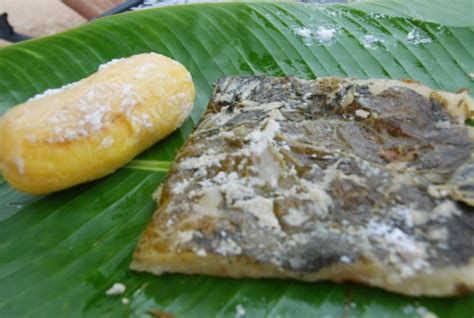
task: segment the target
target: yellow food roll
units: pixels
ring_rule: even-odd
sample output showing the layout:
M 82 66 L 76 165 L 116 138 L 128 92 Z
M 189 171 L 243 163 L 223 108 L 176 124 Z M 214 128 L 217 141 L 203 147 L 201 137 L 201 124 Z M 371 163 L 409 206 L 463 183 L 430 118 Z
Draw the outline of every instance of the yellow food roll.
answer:
M 0 120 L 0 161 L 5 179 L 16 189 L 26 193 L 41 194 L 53 192 L 108 175 L 128 162 L 138 154 L 169 134 L 179 127 L 191 112 L 195 93 L 191 75 L 182 64 L 154 52 L 111 61 L 100 66 L 97 72 L 82 80 L 57 89 L 48 90 L 9 110 Z

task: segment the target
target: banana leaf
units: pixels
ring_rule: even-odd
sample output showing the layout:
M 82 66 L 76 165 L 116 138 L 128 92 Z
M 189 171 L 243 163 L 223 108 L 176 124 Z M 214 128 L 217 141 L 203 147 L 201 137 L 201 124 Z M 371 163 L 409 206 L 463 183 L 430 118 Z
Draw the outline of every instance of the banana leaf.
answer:
M 449 2 L 436 0 L 437 1 L 417 0 L 387 0 L 383 1 L 379 0 L 367 0 L 362 2 L 358 2 L 351 4 L 352 7 L 360 9 L 368 13 L 386 14 L 391 16 L 408 17 L 425 21 L 436 22 L 444 25 L 453 26 L 472 26 L 474 22 L 473 15 L 474 5 L 474 1 L 464 0 L 450 0 Z
M 244 74 L 293 75 L 305 78 L 329 76 L 356 76 L 362 78 L 389 78 L 418 80 L 434 88 L 455 91 L 461 88 L 474 89 L 474 84 L 469 74 L 474 73 L 474 28 L 471 0 L 433 1 L 372 0 L 364 3 L 320 6 L 297 3 L 233 3 L 186 5 L 139 11 L 96 20 L 71 31 L 14 45 L 0 49 L 0 113 L 42 91 L 76 81 L 96 71 L 98 65 L 111 59 L 152 51 L 169 56 L 183 63 L 191 72 L 198 91 L 192 116 L 180 129 L 110 176 L 57 193 L 44 196 L 32 196 L 15 191 L 0 177 L 0 317 L 135 317 L 162 316 L 167 313 L 183 317 L 420 317 L 426 311 L 441 317 L 468 318 L 474 315 L 474 294 L 450 298 L 408 297 L 356 284 L 315 283 L 275 280 L 228 279 L 189 275 L 167 275 L 159 277 L 130 271 L 128 267 L 134 247 L 156 207 L 150 195 L 162 181 L 174 157 L 204 110 L 215 80 L 226 75 Z M 115 281 L 126 285 L 125 294 L 118 296 L 106 296 L 105 292 Z M 317 36 L 318 27 L 335 29 L 334 38 L 322 39 Z M 415 39 L 408 37 L 409 32 L 416 35 Z

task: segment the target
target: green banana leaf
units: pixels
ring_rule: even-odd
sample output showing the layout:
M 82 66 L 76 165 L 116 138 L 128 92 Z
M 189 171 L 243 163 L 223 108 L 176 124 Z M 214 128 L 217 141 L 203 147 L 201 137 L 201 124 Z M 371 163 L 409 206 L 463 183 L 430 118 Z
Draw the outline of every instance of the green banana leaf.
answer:
M 472 26 L 474 23 L 474 1 L 470 0 L 451 0 L 447 1 L 437 0 L 433 1 L 425 0 L 387 0 L 383 1 L 379 0 L 366 0 L 364 1 L 351 4 L 352 7 L 360 9 L 368 13 L 386 14 L 391 16 L 408 17 L 425 21 L 435 22 L 449 26 Z
M 168 275 L 159 277 L 128 270 L 132 252 L 141 233 L 156 207 L 150 196 L 163 179 L 178 149 L 183 143 L 204 110 L 215 80 L 224 75 L 245 74 L 292 75 L 309 78 L 334 75 L 379 78 L 415 79 L 435 88 L 453 91 L 463 88 L 474 89 L 474 84 L 469 74 L 474 72 L 474 27 L 471 0 L 456 0 L 449 4 L 442 0 L 429 1 L 375 0 L 357 4 L 319 6 L 293 3 L 231 3 L 178 6 L 134 12 L 97 20 L 74 30 L 49 37 L 30 41 L 0 49 L 0 113 L 42 91 L 78 80 L 96 71 L 98 65 L 111 59 L 151 51 L 162 53 L 183 63 L 191 72 L 198 91 L 192 117 L 176 132 L 141 155 L 129 164 L 108 177 L 48 196 L 32 196 L 16 192 L 0 177 L 0 317 L 148 317 L 150 311 L 159 316 L 159 310 L 183 317 L 417 317 L 426 309 L 439 317 L 472 318 L 474 313 L 474 294 L 451 298 L 407 297 L 356 284 L 314 283 L 274 280 L 226 279 L 200 276 Z M 314 32 L 320 26 L 337 29 L 334 38 L 321 42 Z M 122 296 L 106 296 L 105 292 L 115 282 L 122 282 L 127 288 Z M 421 42 L 407 39 L 407 34 L 414 29 Z M 367 35 L 372 35 L 377 41 L 368 41 Z M 301 29 L 314 30 L 309 35 Z M 122 298 L 130 301 L 125 305 Z

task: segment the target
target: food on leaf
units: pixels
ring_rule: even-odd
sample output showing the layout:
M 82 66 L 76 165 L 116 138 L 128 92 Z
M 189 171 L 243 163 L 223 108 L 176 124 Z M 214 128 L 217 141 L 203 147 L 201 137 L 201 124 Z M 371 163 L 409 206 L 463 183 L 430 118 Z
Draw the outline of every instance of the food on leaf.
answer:
M 136 248 L 131 269 L 159 274 L 167 272 L 192 273 L 233 277 L 267 277 L 290 278 L 308 281 L 327 280 L 360 282 L 405 294 L 441 296 L 459 294 L 474 289 L 474 216 L 472 202 L 474 185 L 472 155 L 474 147 L 473 128 L 463 124 L 473 115 L 473 103 L 470 95 L 436 91 L 416 82 L 389 80 L 361 80 L 350 78 L 323 78 L 311 81 L 290 77 L 242 76 L 218 80 L 206 112 L 199 124 L 179 153 L 161 189 L 156 194 L 159 206 Z
M 100 66 L 97 72 L 84 79 L 57 89 L 48 90 L 9 110 L 0 120 L 0 161 L 3 165 L 3 176 L 17 190 L 34 194 L 42 194 L 60 190 L 108 175 L 128 162 L 138 154 L 169 134 L 179 127 L 191 112 L 195 93 L 191 75 L 183 65 L 162 55 L 151 53 L 137 55 L 127 58 L 114 60 Z

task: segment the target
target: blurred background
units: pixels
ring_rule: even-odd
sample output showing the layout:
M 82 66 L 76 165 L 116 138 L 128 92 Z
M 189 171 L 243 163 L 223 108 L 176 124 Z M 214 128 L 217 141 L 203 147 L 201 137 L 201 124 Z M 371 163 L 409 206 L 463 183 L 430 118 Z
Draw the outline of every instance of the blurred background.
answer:
M 8 21 L 13 28 L 15 32 L 27 35 L 33 37 L 37 37 L 52 34 L 76 27 L 86 22 L 88 20 L 59 0 L 0 0 L 0 14 L 8 13 Z M 0 41 L 0 45 L 4 46 L 10 43 L 3 38 Z M 3 22 L 0 27 L 5 27 Z

